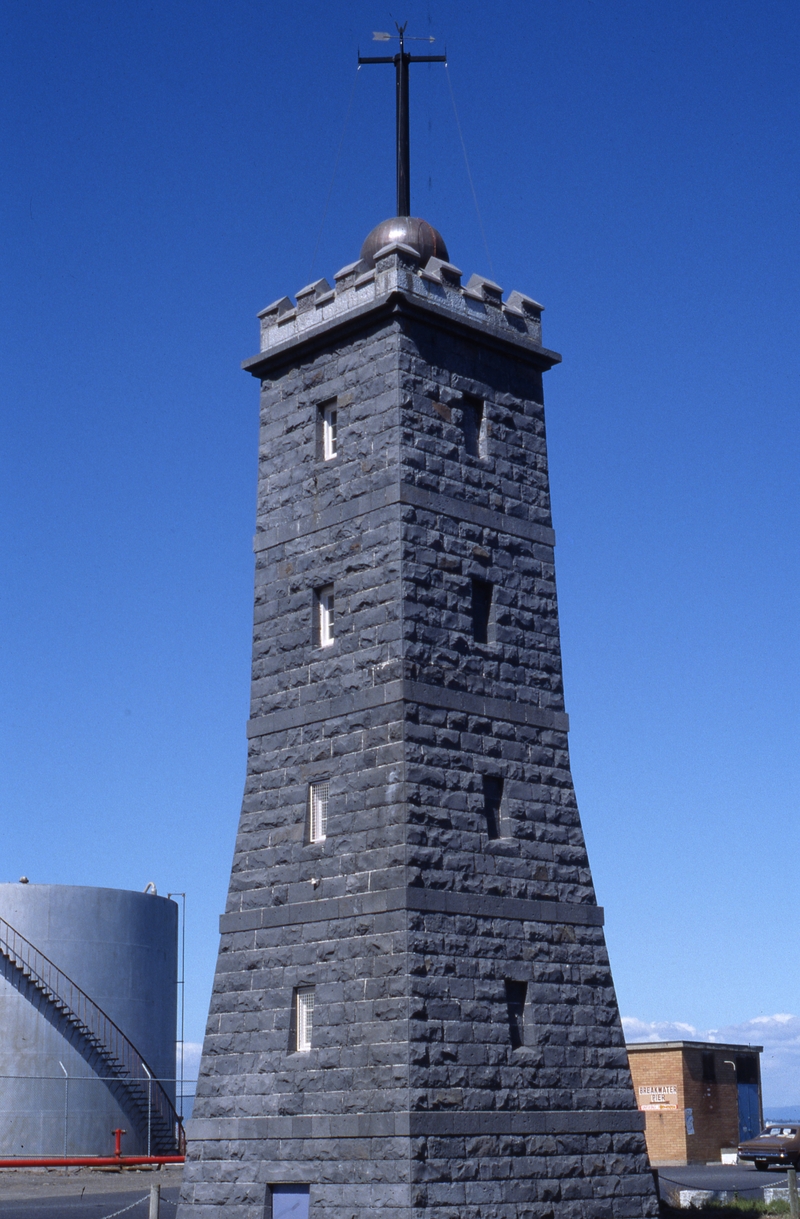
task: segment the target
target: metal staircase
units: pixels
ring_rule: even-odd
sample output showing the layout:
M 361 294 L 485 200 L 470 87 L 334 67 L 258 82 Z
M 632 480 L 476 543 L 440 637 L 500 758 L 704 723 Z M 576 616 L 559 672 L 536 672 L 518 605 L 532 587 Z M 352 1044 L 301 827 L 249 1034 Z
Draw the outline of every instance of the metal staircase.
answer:
M 174 1106 L 165 1090 L 136 1048 L 119 1028 L 93 1000 L 51 961 L 4 919 L 0 918 L 0 953 L 52 1006 L 78 1033 L 100 1059 L 108 1076 L 122 1088 L 133 1112 L 147 1136 L 149 1155 L 172 1155 L 183 1148 L 184 1138 L 182 1127 Z

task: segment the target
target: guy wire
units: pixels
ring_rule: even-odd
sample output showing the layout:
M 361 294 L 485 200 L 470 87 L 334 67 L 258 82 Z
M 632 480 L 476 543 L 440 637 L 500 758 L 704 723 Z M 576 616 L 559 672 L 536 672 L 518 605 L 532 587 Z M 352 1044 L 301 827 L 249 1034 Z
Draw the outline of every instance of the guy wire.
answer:
M 445 60 L 445 69 L 456 122 L 463 153 L 467 173 L 485 250 L 491 273 L 494 279 L 495 274 L 490 253 L 476 193 L 470 168 L 466 148 L 456 104 L 454 93 L 450 76 L 448 64 Z
M 331 197 L 344 139 L 352 107 L 355 89 L 361 65 L 359 63 L 354 77 L 346 114 L 338 147 L 332 175 L 321 222 L 313 254 L 309 276 L 309 281 L 313 276 L 313 272 Z

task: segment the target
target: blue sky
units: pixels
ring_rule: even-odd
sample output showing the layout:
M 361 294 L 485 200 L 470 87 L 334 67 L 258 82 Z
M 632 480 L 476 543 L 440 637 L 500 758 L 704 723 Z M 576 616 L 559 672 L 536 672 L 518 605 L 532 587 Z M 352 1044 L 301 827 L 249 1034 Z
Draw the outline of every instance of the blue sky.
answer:
M 412 68 L 412 208 L 443 231 L 454 263 L 545 301 L 545 342 L 565 355 L 545 384 L 564 660 L 575 781 L 622 1010 L 632 1035 L 731 1029 L 772 1046 L 767 1103 L 800 1101 L 800 951 L 797 932 L 798 514 L 798 17 L 794 3 L 531 0 L 406 0 L 409 29 L 445 48 L 489 249 L 484 248 L 442 66 Z M 187 1037 L 201 1040 L 244 776 L 252 585 L 257 387 L 238 367 L 257 347 L 256 310 L 354 259 L 369 228 L 394 211 L 392 72 L 354 64 L 392 20 L 382 5 L 166 0 L 161 4 L 34 1 L 0 15 L 2 180 L 0 646 L 2 650 L 2 878 L 186 891 L 188 895 Z

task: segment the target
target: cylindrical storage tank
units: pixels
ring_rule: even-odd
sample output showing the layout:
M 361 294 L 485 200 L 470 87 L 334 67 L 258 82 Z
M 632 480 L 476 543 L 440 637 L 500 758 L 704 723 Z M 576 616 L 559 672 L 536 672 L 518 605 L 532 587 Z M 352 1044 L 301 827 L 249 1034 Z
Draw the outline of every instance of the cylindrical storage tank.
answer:
M 0 883 L 0 1156 L 113 1155 L 115 1128 L 123 1128 L 122 1154 L 171 1151 L 162 1116 L 175 1101 L 178 904 L 153 894 L 92 887 Z M 133 1086 L 125 1071 L 133 1062 L 141 1082 Z M 156 1081 L 148 1085 L 141 1059 Z

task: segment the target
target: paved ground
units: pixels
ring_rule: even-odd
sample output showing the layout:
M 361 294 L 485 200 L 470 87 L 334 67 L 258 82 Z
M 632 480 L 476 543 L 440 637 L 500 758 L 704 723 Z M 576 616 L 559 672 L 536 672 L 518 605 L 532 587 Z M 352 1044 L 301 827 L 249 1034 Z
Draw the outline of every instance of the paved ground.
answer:
M 675 1188 L 721 1191 L 735 1191 L 744 1196 L 756 1196 L 766 1186 L 786 1186 L 786 1171 L 757 1172 L 752 1165 L 715 1165 L 666 1166 L 659 1169 L 659 1183 L 662 1197 Z
M 168 1166 L 155 1173 L 148 1171 L 105 1172 L 87 1169 L 31 1171 L 13 1169 L 0 1171 L 0 1219 L 106 1219 L 124 1209 L 128 1219 L 147 1219 L 151 1181 L 161 1183 L 161 1219 L 174 1219 L 182 1170 L 180 1166 Z M 765 1186 L 786 1184 L 786 1172 L 758 1173 L 752 1166 L 693 1165 L 664 1167 L 658 1170 L 662 1197 L 678 1189 L 690 1189 L 737 1192 L 744 1197 L 758 1195 Z
M 179 1192 L 182 1167 L 178 1166 L 165 1166 L 159 1172 L 127 1170 L 123 1172 L 107 1172 L 90 1169 L 28 1171 L 17 1169 L 0 1169 L 0 1218 L 5 1219 L 88 1219 L 105 1219 L 125 1208 L 128 1219 L 147 1219 L 151 1182 L 156 1181 L 161 1184 L 161 1219 L 174 1219 Z

